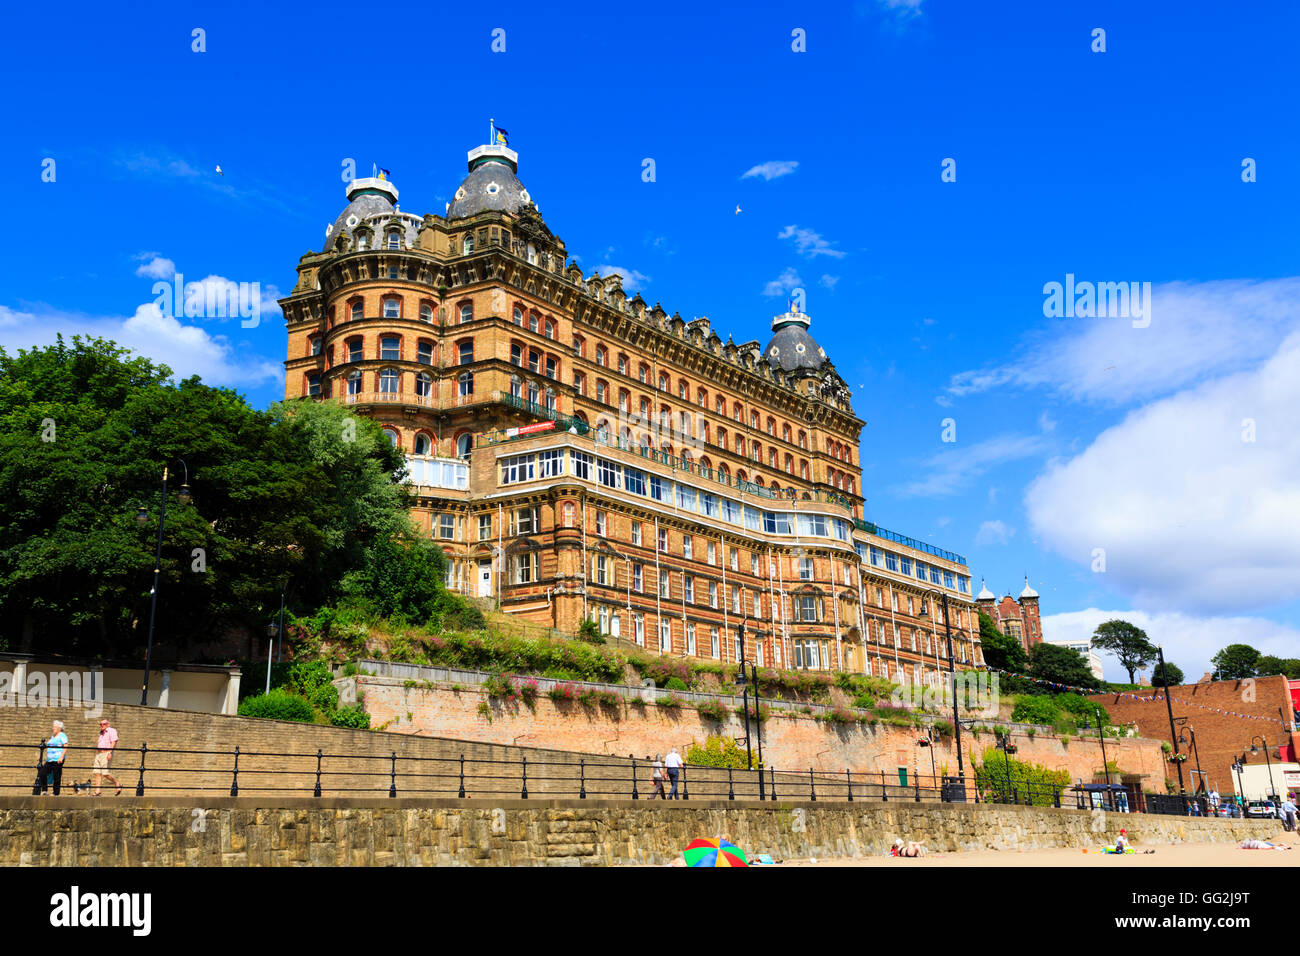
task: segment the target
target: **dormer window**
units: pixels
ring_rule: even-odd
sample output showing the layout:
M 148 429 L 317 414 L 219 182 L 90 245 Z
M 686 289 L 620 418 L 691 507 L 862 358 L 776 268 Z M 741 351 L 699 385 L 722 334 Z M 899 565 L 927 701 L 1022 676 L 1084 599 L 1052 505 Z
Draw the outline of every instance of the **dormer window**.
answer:
M 363 251 L 368 248 L 368 236 L 364 233 L 358 233 L 356 237 L 357 241 L 357 251 Z
M 466 234 L 463 240 L 463 254 L 467 255 L 473 252 L 474 248 L 474 238 L 472 234 Z
M 401 237 L 400 232 L 396 229 L 391 229 L 387 235 L 387 248 L 390 250 L 400 250 L 401 246 Z
M 528 264 L 536 265 L 538 261 L 538 257 L 536 247 L 531 243 L 529 243 L 526 248 L 526 253 Z

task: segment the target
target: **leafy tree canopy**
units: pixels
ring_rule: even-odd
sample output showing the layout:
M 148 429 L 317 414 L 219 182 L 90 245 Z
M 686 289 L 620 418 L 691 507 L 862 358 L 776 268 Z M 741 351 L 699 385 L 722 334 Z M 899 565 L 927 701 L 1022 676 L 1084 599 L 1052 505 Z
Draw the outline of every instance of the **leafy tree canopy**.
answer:
M 1113 653 L 1128 673 L 1130 683 L 1135 682 L 1135 672 L 1144 668 L 1157 658 L 1157 649 L 1148 638 L 1144 630 L 1131 623 L 1116 618 L 1100 624 L 1095 630 L 1092 640 L 1093 647 Z
M 1049 682 L 1088 689 L 1098 689 L 1101 683 L 1092 673 L 1081 654 L 1065 646 L 1046 643 L 1035 644 L 1031 651 L 1029 671 L 1031 676 Z
M 1016 673 L 1022 673 L 1026 670 L 1027 656 L 1021 643 L 1018 639 L 1004 635 L 988 615 L 980 610 L 979 621 L 982 653 L 986 664 L 991 667 Z
M 1151 682 L 1153 686 L 1163 687 L 1180 685 L 1185 681 L 1184 673 L 1176 664 L 1166 661 L 1163 665 L 1157 664 L 1153 670 Z
M 0 635 L 17 647 L 110 656 L 135 656 L 146 640 L 163 471 L 168 468 L 156 642 L 177 646 L 227 625 L 263 625 L 286 585 L 291 603 L 310 608 L 348 597 L 366 601 L 378 612 L 426 618 L 437 601 L 444 559 L 437 548 L 417 533 L 406 512 L 402 454 L 387 441 L 376 424 L 332 403 L 292 402 L 259 413 L 233 391 L 203 385 L 196 377 L 174 383 L 171 371 L 103 339 L 59 338 L 55 345 L 10 355 L 0 348 L 0 594 Z M 187 481 L 190 501 L 177 495 Z
M 1281 658 L 1271 655 L 1262 655 L 1256 663 L 1256 676 L 1264 676 L 1283 675 L 1291 679 L 1300 679 L 1300 659 L 1292 658 Z
M 1230 644 L 1214 655 L 1211 660 L 1214 670 L 1212 677 L 1216 680 L 1233 680 L 1256 676 L 1257 670 L 1261 655 L 1257 649 L 1245 644 Z

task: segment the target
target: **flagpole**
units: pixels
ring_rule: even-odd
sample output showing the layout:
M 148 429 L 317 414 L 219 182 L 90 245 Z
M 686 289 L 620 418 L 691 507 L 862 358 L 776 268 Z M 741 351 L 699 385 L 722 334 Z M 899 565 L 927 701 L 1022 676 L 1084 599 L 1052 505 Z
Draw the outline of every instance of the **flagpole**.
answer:
M 490 126 L 489 145 L 495 145 L 495 133 L 494 118 L 490 118 Z

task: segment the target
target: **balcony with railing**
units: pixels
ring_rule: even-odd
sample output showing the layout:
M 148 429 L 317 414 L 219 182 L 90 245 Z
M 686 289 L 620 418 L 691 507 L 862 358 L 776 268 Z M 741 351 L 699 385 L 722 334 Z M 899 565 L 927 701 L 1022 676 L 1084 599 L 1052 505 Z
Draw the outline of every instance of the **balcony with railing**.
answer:
M 872 522 L 855 519 L 854 524 L 856 529 L 867 533 L 929 554 L 968 567 L 965 557 L 907 536 L 883 528 Z

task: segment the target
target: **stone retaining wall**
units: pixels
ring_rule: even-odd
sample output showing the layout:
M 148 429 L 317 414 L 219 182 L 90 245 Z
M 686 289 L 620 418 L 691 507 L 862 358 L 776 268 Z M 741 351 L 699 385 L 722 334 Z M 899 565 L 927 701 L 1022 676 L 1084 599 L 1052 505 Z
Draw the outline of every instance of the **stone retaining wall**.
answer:
M 787 802 L 762 807 L 709 800 L 688 805 L 606 800 L 459 801 L 399 799 L 140 798 L 90 802 L 86 797 L 0 797 L 0 865 L 89 866 L 582 865 L 665 864 L 695 837 L 723 834 L 750 853 L 768 852 L 777 858 L 840 857 L 883 854 L 896 837 L 920 840 L 935 851 L 1093 847 L 1113 839 L 1122 825 L 1137 846 L 1198 842 L 1236 842 L 1248 836 L 1276 836 L 1277 823 L 1114 814 L 1098 818 L 1084 811 L 1013 807 L 932 805 L 897 802 L 852 805 Z

